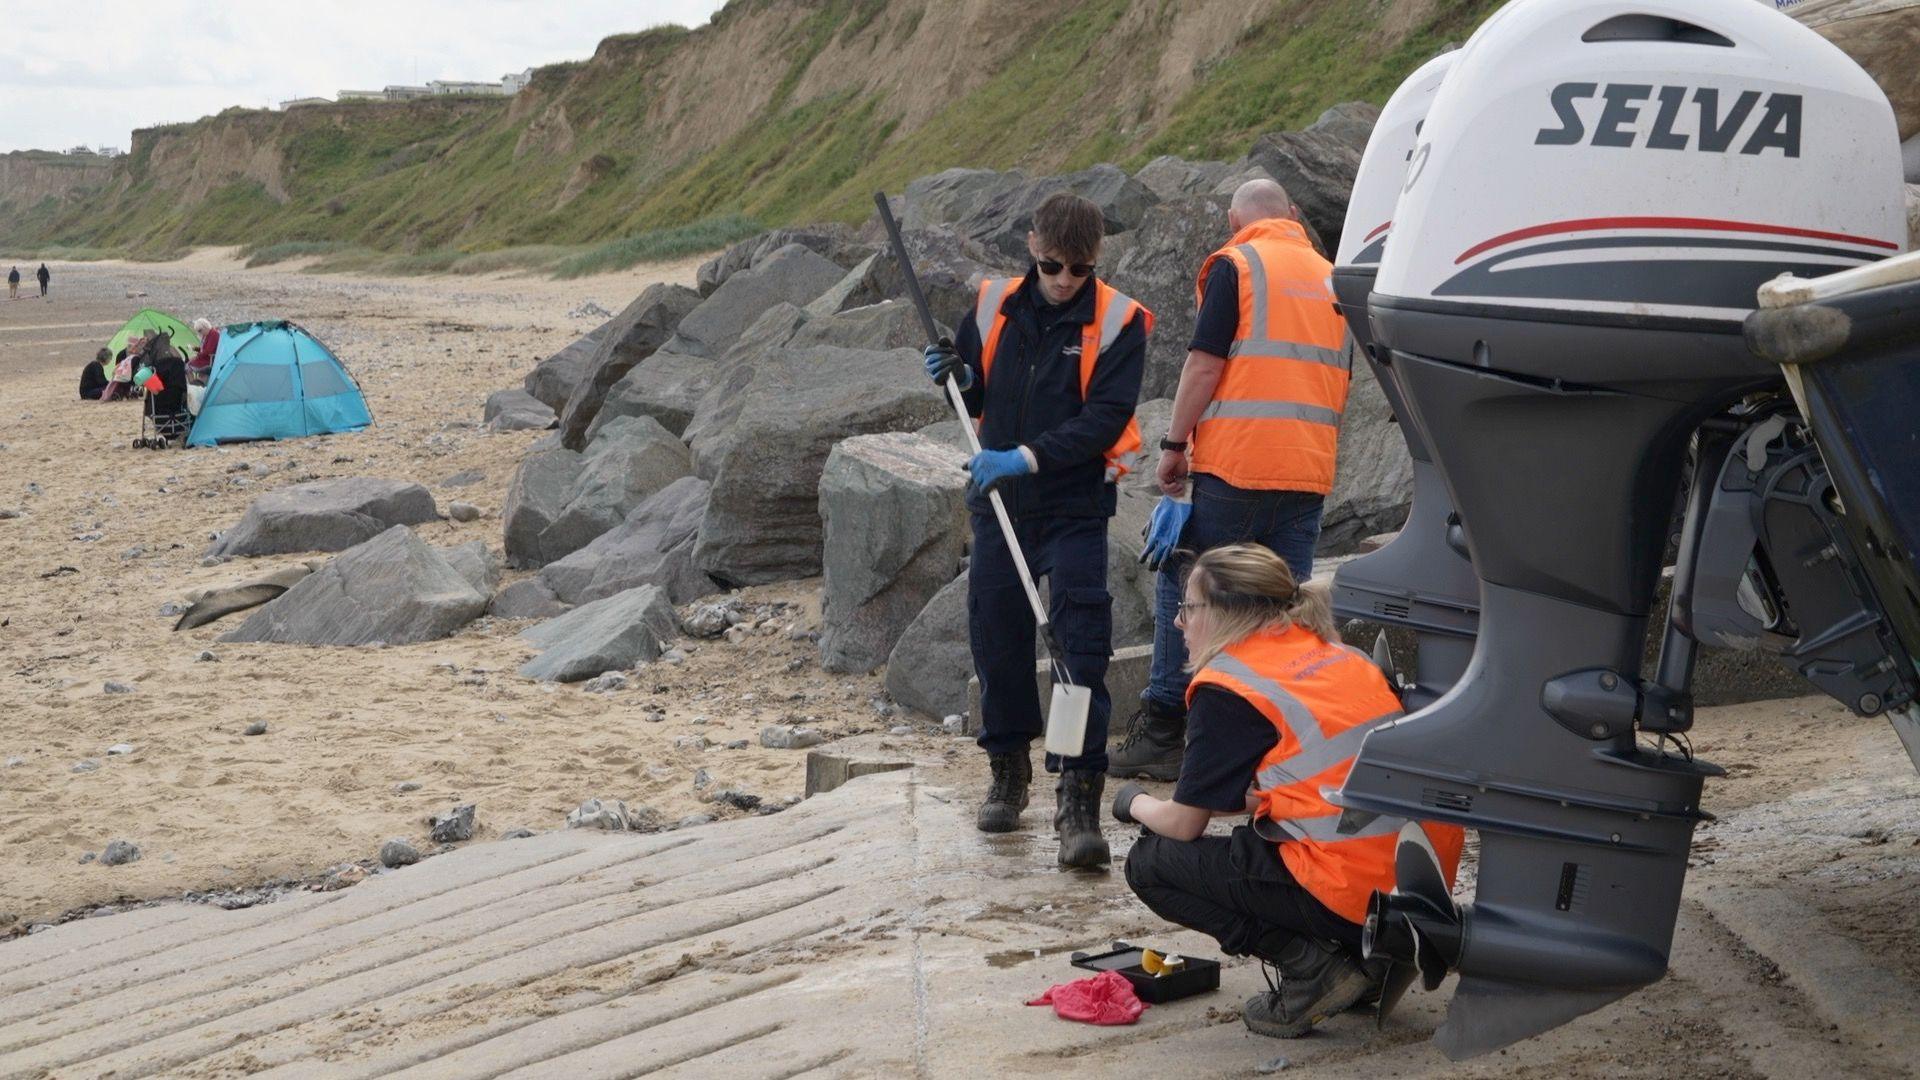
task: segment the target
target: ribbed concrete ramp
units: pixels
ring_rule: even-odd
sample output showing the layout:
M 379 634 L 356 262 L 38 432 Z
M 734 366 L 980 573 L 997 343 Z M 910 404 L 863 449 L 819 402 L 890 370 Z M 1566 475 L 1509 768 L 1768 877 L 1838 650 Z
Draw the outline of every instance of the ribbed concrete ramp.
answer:
M 1152 1009 L 1132 1028 L 1086 1028 L 1021 1002 L 1076 975 L 1065 954 L 1121 935 L 1197 955 L 1220 955 L 1211 940 L 1169 930 L 1131 898 L 1120 875 L 1058 872 L 1042 802 L 1026 812 L 1027 832 L 989 838 L 972 829 L 970 802 L 917 769 L 866 776 L 782 814 L 651 836 L 574 831 L 472 846 L 331 894 L 304 894 L 237 913 L 176 904 L 68 924 L 0 947 L 0 1077 L 564 1077 L 712 1077 L 1061 1075 L 1184 1077 L 1244 1076 L 1279 1057 L 1316 1076 L 1431 1075 L 1829 1077 L 1889 1075 L 1889 1059 L 1853 1040 L 1835 1045 L 1826 1019 L 1706 909 L 1687 904 L 1668 980 L 1553 1033 L 1461 1067 L 1445 1062 L 1428 1042 L 1446 994 L 1412 994 L 1384 1031 L 1359 1014 L 1338 1017 L 1309 1039 L 1283 1042 L 1248 1036 L 1237 1020 L 1240 1000 L 1263 985 L 1251 963 L 1230 961 L 1220 993 Z M 1109 835 L 1121 857 L 1130 838 L 1117 825 Z

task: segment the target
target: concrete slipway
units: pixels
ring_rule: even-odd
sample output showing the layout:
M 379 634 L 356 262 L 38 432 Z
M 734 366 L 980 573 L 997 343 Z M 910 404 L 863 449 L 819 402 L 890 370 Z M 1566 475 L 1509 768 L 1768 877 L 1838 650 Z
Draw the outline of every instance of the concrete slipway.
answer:
M 334 893 L 307 893 L 237 912 L 177 903 L 78 921 L 0 946 L 0 1076 L 627 1077 L 973 1076 L 977 1075 L 1242 1076 L 1285 1057 L 1290 1072 L 1319 1076 L 1427 1075 L 1836 1077 L 1900 1075 L 1917 1061 L 1913 957 L 1864 937 L 1844 913 L 1816 911 L 1767 851 L 1770 837 L 1809 851 L 1870 819 L 1910 833 L 1920 795 L 1885 730 L 1862 721 L 1807 781 L 1754 799 L 1723 816 L 1691 882 L 1668 980 L 1548 1036 L 1462 1066 L 1445 1062 L 1425 1040 L 1441 1018 L 1446 994 L 1412 994 L 1384 1031 L 1356 1013 L 1307 1039 L 1281 1043 L 1247 1035 L 1237 1021 L 1238 1002 L 1262 984 L 1256 966 L 1232 961 L 1220 993 L 1151 1009 L 1137 1026 L 1107 1030 L 1066 1023 L 1022 1001 L 1077 973 L 1066 953 L 1124 936 L 1200 955 L 1219 955 L 1210 940 L 1167 930 L 1129 896 L 1120 874 L 1065 874 L 1054 869 L 1045 792 L 1025 820 L 1035 833 L 988 838 L 972 830 L 970 774 L 936 764 L 862 777 L 782 814 L 654 835 L 569 831 L 472 846 Z M 1113 826 L 1117 856 L 1129 838 Z

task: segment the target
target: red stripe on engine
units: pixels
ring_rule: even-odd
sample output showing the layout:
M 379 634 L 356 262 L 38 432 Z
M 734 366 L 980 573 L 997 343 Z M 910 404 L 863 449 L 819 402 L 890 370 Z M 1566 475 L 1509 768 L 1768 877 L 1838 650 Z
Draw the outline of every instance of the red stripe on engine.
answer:
M 1482 242 L 1463 252 L 1455 261 L 1457 265 L 1480 253 L 1516 241 L 1563 233 L 1613 229 L 1674 229 L 1758 233 L 1837 241 L 1897 251 L 1898 243 L 1834 232 L 1759 223 L 1699 218 L 1634 216 L 1624 217 L 1579 219 L 1533 226 L 1509 232 Z
M 1376 227 L 1365 235 L 1363 242 L 1369 242 L 1377 236 L 1391 227 L 1392 221 L 1390 220 Z

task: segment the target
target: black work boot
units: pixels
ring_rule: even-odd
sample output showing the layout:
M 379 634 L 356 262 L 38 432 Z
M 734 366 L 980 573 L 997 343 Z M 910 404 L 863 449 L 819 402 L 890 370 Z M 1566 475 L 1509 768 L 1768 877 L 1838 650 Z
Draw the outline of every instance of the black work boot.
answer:
M 1057 803 L 1054 824 L 1059 837 L 1058 861 L 1061 866 L 1088 868 L 1106 865 L 1110 860 L 1109 846 L 1101 831 L 1100 812 L 1105 775 L 1091 770 L 1067 770 L 1062 773 L 1056 785 Z
M 1263 961 L 1263 973 L 1267 973 L 1270 990 L 1247 999 L 1243 1007 L 1243 1019 L 1247 1028 L 1254 1033 L 1277 1038 L 1296 1038 L 1306 1035 L 1316 1024 L 1353 1006 L 1368 990 L 1372 981 L 1359 962 L 1340 946 L 1300 936 L 1281 949 L 1278 957 L 1268 958 L 1278 970 L 1278 983 Z
M 988 793 L 977 814 L 977 826 L 980 831 L 992 833 L 1011 832 L 1017 828 L 1020 813 L 1028 804 L 1032 771 L 1029 751 L 1024 750 L 988 755 L 992 778 Z
M 1185 744 L 1186 718 L 1184 712 L 1170 712 L 1152 701 L 1144 700 L 1130 720 L 1127 734 L 1121 746 L 1110 754 L 1108 775 L 1118 778 L 1143 778 L 1162 781 L 1178 780 Z

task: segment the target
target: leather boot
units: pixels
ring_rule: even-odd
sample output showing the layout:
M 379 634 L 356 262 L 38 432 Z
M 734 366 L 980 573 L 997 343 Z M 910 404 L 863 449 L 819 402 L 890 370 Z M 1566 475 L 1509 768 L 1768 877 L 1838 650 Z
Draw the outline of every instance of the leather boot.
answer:
M 1054 823 L 1059 839 L 1058 861 L 1061 866 L 1088 868 L 1106 865 L 1110 860 L 1109 845 L 1102 833 L 1100 818 L 1105 775 L 1091 770 L 1069 770 L 1062 773 L 1056 785 L 1057 804 Z
M 1028 805 L 1032 770 L 1029 752 L 1024 750 L 988 755 L 992 777 L 989 791 L 977 814 L 977 829 L 991 833 L 1006 833 L 1017 829 L 1021 811 Z
M 1245 1026 L 1255 1034 L 1280 1038 L 1298 1038 L 1308 1033 L 1316 1024 L 1353 1006 L 1369 989 L 1372 981 L 1358 960 L 1338 945 L 1301 936 L 1293 939 L 1275 955 L 1260 953 L 1271 990 L 1249 998 L 1242 1007 Z M 1269 962 L 1277 971 L 1278 977 L 1268 970 Z
M 1174 781 L 1178 779 L 1185 746 L 1186 717 L 1184 711 L 1170 712 L 1153 702 L 1143 700 L 1139 709 L 1133 714 L 1123 744 L 1110 754 L 1108 775 L 1118 778 L 1142 778 L 1163 781 Z

